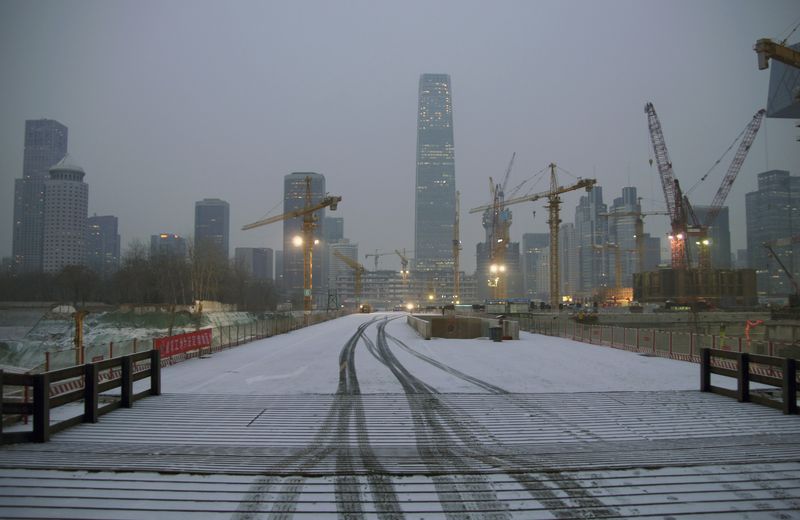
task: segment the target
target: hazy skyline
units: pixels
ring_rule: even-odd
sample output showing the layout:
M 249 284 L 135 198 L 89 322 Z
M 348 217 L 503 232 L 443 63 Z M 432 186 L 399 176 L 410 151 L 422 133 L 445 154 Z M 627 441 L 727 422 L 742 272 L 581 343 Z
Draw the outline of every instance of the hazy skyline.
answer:
M 644 103 L 652 100 L 660 117 L 677 178 L 687 190 L 713 165 L 760 107 L 765 107 L 770 72 L 758 70 L 753 45 L 761 37 L 783 38 L 800 17 L 796 1 L 442 2 L 47 2 L 1 1 L 0 11 L 0 256 L 11 255 L 14 178 L 21 178 L 25 119 L 52 118 L 69 127 L 69 152 L 86 171 L 90 213 L 117 215 L 123 244 L 164 231 L 192 236 L 195 201 L 216 197 L 230 202 L 231 250 L 237 247 L 282 247 L 282 226 L 277 224 L 242 233 L 241 226 L 282 209 L 283 176 L 296 170 L 323 173 L 329 193 L 344 197 L 334 215 L 345 218 L 345 236 L 358 243 L 361 262 L 365 253 L 413 247 L 417 89 L 420 73 L 447 73 L 452 79 L 456 185 L 461 193 L 462 266 L 469 272 L 475 267 L 475 244 L 484 236 L 479 214 L 469 216 L 468 209 L 489 201 L 488 177 L 501 178 L 512 152 L 518 152 L 511 187 L 553 162 L 577 176 L 596 177 L 608 204 L 629 184 L 637 187 L 647 210 L 664 206 L 647 130 Z M 779 168 L 800 176 L 800 145 L 795 121 L 766 119 L 727 201 L 730 210 L 733 250 L 745 247 L 744 193 L 755 190 L 757 172 Z M 513 240 L 528 232 L 546 232 L 544 204 L 514 205 Z M 690 196 L 695 205 L 709 204 L 732 157 L 732 152 Z M 572 222 L 580 193 L 563 196 L 562 221 Z M 648 217 L 645 231 L 664 237 L 666 217 Z M 399 267 L 397 257 L 382 257 L 381 267 Z M 548 189 L 544 179 L 533 190 Z M 800 42 L 799 31 L 788 42 Z

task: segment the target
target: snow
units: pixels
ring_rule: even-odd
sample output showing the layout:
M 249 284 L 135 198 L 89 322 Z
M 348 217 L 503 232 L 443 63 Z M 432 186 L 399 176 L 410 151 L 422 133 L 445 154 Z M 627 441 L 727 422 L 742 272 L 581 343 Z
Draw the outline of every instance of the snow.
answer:
M 405 313 L 357 314 L 254 342 L 215 354 L 206 359 L 195 359 L 166 368 L 162 376 L 162 390 L 167 393 L 260 394 L 335 393 L 338 383 L 338 361 L 341 348 L 359 325 L 370 320 L 388 318 L 387 332 L 413 350 L 469 375 L 513 393 L 690 390 L 699 389 L 699 365 L 692 363 L 650 356 L 559 338 L 521 332 L 519 341 L 492 342 L 486 338 L 462 340 L 436 338 L 424 341 L 405 321 Z M 442 393 L 486 393 L 485 389 L 446 372 L 410 354 L 390 340 L 391 351 L 410 372 Z M 356 350 L 355 360 L 361 393 L 402 393 L 403 389 L 389 369 L 383 366 L 365 347 L 362 339 Z M 714 384 L 733 388 L 733 379 L 715 376 Z M 371 341 L 376 342 L 377 322 L 364 332 Z

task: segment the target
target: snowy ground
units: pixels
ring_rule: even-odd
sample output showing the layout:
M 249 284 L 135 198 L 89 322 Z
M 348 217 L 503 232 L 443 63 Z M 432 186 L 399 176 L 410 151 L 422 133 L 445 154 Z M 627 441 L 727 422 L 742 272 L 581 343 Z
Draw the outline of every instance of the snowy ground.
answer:
M 139 400 L 132 409 L 114 411 L 95 424 L 77 426 L 54 436 L 50 443 L 13 445 L 0 449 L 0 517 L 30 518 L 404 518 L 612 518 L 701 516 L 705 518 L 800 518 L 800 418 L 717 395 L 698 392 L 699 365 L 522 332 L 520 341 L 422 339 L 406 325 L 404 315 L 388 313 L 350 316 L 174 365 L 162 370 L 164 396 Z
M 418 353 L 512 393 L 680 390 L 695 390 L 699 388 L 699 369 L 696 364 L 654 357 L 557 338 L 521 332 L 519 341 L 493 342 L 487 339 L 453 340 L 437 338 L 425 340 L 406 324 L 405 315 L 388 313 L 387 333 Z M 327 323 L 259 341 L 203 359 L 195 359 L 166 369 L 163 378 L 163 392 L 188 393 L 281 394 L 336 392 L 340 372 L 335 369 L 342 346 L 360 324 L 376 319 L 376 315 L 355 314 Z M 445 371 L 409 353 L 400 345 L 390 339 L 390 345 L 396 357 L 410 372 L 442 393 L 486 393 L 485 389 Z M 355 359 L 361 393 L 402 393 L 403 389 L 396 377 L 361 344 L 356 348 Z M 365 330 L 366 337 L 376 342 L 377 326 L 373 325 Z

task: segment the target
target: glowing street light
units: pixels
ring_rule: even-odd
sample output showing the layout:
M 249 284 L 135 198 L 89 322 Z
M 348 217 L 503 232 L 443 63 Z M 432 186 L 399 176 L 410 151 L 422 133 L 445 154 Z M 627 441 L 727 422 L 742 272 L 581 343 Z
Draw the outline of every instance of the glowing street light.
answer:
M 292 243 L 295 247 L 299 247 L 304 244 L 303 243 L 303 239 L 301 235 L 297 235 L 292 238 Z

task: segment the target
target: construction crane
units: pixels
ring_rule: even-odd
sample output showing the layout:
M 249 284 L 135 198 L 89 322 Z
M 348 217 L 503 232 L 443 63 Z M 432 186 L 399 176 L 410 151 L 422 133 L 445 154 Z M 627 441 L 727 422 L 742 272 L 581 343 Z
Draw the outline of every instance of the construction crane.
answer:
M 599 213 L 598 216 L 614 219 L 626 217 L 635 217 L 635 234 L 637 258 L 638 272 L 644 272 L 645 247 L 644 236 L 644 217 L 650 215 L 670 215 L 665 211 L 651 211 L 647 212 L 635 211 L 629 211 L 623 212 L 615 211 L 607 213 Z
M 503 182 L 496 184 L 491 176 L 489 180 L 489 186 L 492 203 L 486 206 L 482 220 L 485 229 L 491 275 L 488 286 L 493 287 L 493 298 L 498 299 L 506 298 L 506 283 L 501 271 L 505 271 L 505 252 L 509 243 L 509 231 L 512 220 L 512 214 L 510 210 L 504 208 L 505 191 L 515 159 L 516 153 L 514 152 L 505 171 Z
M 312 310 L 312 291 L 313 285 L 312 272 L 314 239 L 313 232 L 316 227 L 318 218 L 314 213 L 329 206 L 333 212 L 337 209 L 338 203 L 342 200 L 342 196 L 325 196 L 316 204 L 312 202 L 311 177 L 306 176 L 305 181 L 306 187 L 305 204 L 303 208 L 286 212 L 282 214 L 260 220 L 243 226 L 241 230 L 247 230 L 277 222 L 295 218 L 303 217 L 302 230 L 302 243 L 304 250 L 304 294 L 303 299 L 306 315 Z
M 701 222 L 696 216 L 691 204 L 681 190 L 679 182 L 675 177 L 667 149 L 661 124 L 652 103 L 648 102 L 645 106 L 649 131 L 671 225 L 671 232 L 669 236 L 672 269 L 685 269 L 691 266 L 687 241 L 689 236 L 694 237 L 699 247 L 699 268 L 710 269 L 710 251 L 708 237 L 708 230 L 720 212 L 734 182 L 741 168 L 759 129 L 765 113 L 763 109 L 757 112 L 742 133 L 742 140 L 706 215 L 705 220 Z M 702 177 L 701 181 L 706 178 L 707 174 Z
M 365 254 L 365 259 L 369 259 L 370 257 L 374 257 L 374 266 L 375 266 L 374 270 L 377 271 L 378 269 L 378 261 L 380 257 L 385 256 L 394 255 L 394 252 L 381 252 L 376 248 L 375 253 L 371 253 Z
M 495 202 L 491 204 L 470 209 L 469 214 L 485 211 L 490 208 L 499 209 L 495 206 L 507 206 L 523 202 L 534 201 L 541 199 L 547 199 L 547 207 L 549 214 L 548 223 L 550 230 L 550 300 L 551 308 L 557 309 L 560 301 L 559 254 L 558 240 L 560 217 L 561 194 L 581 189 L 590 191 L 596 183 L 596 179 L 580 179 L 575 183 L 569 186 L 559 186 L 556 174 L 556 164 L 552 163 L 548 166 L 550 170 L 550 189 L 536 194 L 522 196 L 506 200 L 499 204 Z
M 395 249 L 395 253 L 397 254 L 400 259 L 401 263 L 401 275 L 403 280 L 407 282 L 409 274 L 410 273 L 408 268 L 409 264 L 409 260 L 406 255 L 406 251 L 404 248 L 402 254 L 399 250 Z
M 460 192 L 456 190 L 456 198 L 454 222 L 453 240 L 452 244 L 454 264 L 453 283 L 453 303 L 456 304 L 460 302 L 460 252 L 462 248 L 460 238 Z
M 360 301 L 362 290 L 362 277 L 366 270 L 362 264 L 338 251 L 337 249 L 332 249 L 334 256 L 354 270 L 354 291 L 356 302 L 356 307 L 360 309 Z
M 757 40 L 754 49 L 758 56 L 758 66 L 759 70 L 764 70 L 768 68 L 770 59 L 775 59 L 785 64 L 796 68 L 800 68 L 800 52 L 786 45 L 786 39 L 779 43 L 767 38 Z

